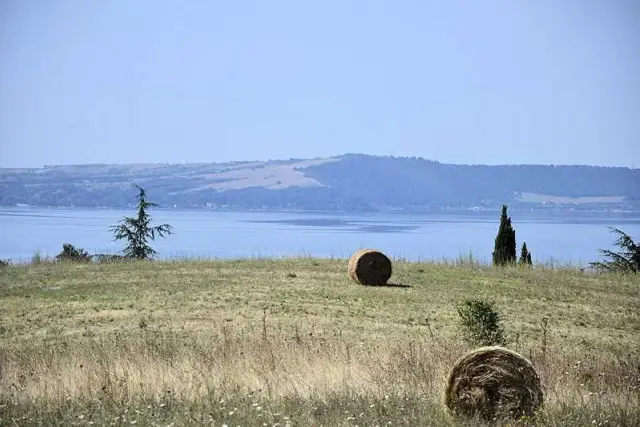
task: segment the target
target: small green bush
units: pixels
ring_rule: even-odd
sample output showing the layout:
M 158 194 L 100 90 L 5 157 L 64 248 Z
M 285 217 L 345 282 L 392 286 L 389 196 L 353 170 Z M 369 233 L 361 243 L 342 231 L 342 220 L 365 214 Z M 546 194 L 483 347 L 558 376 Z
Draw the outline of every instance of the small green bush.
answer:
M 119 262 L 129 259 L 126 257 L 121 255 L 109 254 L 94 254 L 92 257 L 93 261 L 97 262 L 98 263 L 112 263 Z
M 492 345 L 505 345 L 505 335 L 501 315 L 496 309 L 493 302 L 476 299 L 471 299 L 465 301 L 457 307 L 457 311 L 460 318 L 461 326 L 465 339 L 470 343 L 474 345 L 481 345 L 485 346 Z
M 67 243 L 63 244 L 63 249 L 56 257 L 56 261 L 79 262 L 91 262 L 91 257 L 88 252 L 81 248 L 75 248 L 72 244 Z
M 31 258 L 31 263 L 34 264 L 39 264 L 43 262 L 43 259 L 40 251 L 39 250 L 35 250 Z

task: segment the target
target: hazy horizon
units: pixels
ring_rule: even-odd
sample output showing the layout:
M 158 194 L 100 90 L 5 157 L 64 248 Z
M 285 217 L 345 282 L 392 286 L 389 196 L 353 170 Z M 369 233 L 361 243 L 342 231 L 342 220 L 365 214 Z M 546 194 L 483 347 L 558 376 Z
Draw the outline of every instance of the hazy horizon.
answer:
M 0 169 L 43 169 L 46 167 L 60 166 L 61 167 L 67 166 L 112 165 L 118 165 L 122 166 L 131 165 L 142 165 L 147 164 L 160 165 L 164 164 L 173 165 L 207 164 L 212 163 L 253 162 L 283 161 L 292 160 L 308 160 L 326 158 L 339 158 L 348 155 L 359 155 L 385 157 L 388 156 L 396 158 L 421 158 L 427 161 L 434 161 L 443 164 L 477 166 L 584 166 L 603 167 L 624 168 L 636 170 L 640 167 L 613 165 L 570 164 L 532 163 L 510 163 L 494 164 L 443 162 L 436 159 L 428 158 L 420 156 L 409 156 L 377 155 L 365 153 L 344 153 L 326 156 L 320 156 L 305 158 L 294 158 L 290 157 L 284 158 L 277 158 L 255 159 L 250 158 L 244 159 L 233 159 L 222 161 L 183 161 L 179 162 L 147 161 L 119 162 L 120 163 L 106 162 L 72 163 L 49 163 L 37 166 L 32 166 L 26 167 L 16 166 L 8 167 L 0 166 Z
M 71 164 L 192 163 L 299 158 L 333 157 L 349 153 L 424 158 L 450 164 L 501 165 L 509 164 L 578 165 L 640 167 L 640 3 L 634 0 L 610 2 L 590 0 L 511 2 L 505 0 L 436 2 L 411 0 L 394 3 L 374 0 L 367 2 L 329 0 L 314 4 L 286 0 L 274 1 L 156 3 L 150 0 L 93 2 L 62 0 L 51 2 L 5 1 L 0 6 L 0 168 L 24 168 Z

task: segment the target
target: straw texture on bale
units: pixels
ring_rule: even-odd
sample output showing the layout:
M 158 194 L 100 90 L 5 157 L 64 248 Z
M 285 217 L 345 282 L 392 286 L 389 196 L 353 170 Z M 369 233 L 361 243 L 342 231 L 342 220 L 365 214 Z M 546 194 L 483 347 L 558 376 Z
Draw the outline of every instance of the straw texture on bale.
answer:
M 524 415 L 531 417 L 535 411 L 543 402 L 543 393 L 540 379 L 531 362 L 519 354 L 507 349 L 499 347 L 482 347 L 468 353 L 458 360 L 449 375 L 445 398 L 445 403 L 450 410 L 457 415 L 472 417 L 478 417 L 487 421 L 495 419 L 512 418 L 518 418 Z
M 377 250 L 369 249 L 363 249 L 354 253 L 350 259 L 348 268 L 349 274 L 352 280 L 363 285 L 386 285 L 392 274 L 392 267 L 391 260 L 385 255 Z

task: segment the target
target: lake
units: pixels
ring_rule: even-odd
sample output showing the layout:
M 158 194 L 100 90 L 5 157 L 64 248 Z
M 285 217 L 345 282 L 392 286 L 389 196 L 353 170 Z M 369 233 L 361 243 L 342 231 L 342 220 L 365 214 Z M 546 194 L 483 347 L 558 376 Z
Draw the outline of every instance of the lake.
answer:
M 346 258 L 362 246 L 376 248 L 394 257 L 402 257 L 412 260 L 435 260 L 456 258 L 472 253 L 475 258 L 489 262 L 499 223 L 499 212 L 471 212 L 460 214 L 409 215 L 405 214 L 367 214 L 363 215 L 290 213 L 228 212 L 155 209 L 150 211 L 155 224 L 168 223 L 174 226 L 176 233 L 153 244 L 160 258 L 236 258 L 298 256 L 335 257 Z M 1 208 L 0 213 L 0 259 L 10 259 L 16 262 L 28 262 L 36 250 L 49 257 L 59 253 L 63 243 L 71 243 L 92 253 L 117 253 L 123 246 L 123 242 L 114 242 L 108 228 L 125 215 L 135 215 L 135 210 Z M 640 216 L 628 214 L 603 215 L 587 214 L 538 214 L 517 212 L 512 214 L 518 247 L 526 240 L 536 262 L 570 263 L 583 265 L 599 258 L 598 248 L 611 248 L 615 238 L 606 227 L 611 226 L 619 227 L 636 239 L 640 238 Z

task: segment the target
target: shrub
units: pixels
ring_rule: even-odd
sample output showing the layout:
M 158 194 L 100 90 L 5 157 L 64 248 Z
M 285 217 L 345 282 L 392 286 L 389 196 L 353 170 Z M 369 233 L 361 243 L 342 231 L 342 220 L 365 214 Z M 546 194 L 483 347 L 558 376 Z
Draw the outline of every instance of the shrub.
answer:
M 487 346 L 494 345 L 505 345 L 504 329 L 502 323 L 502 317 L 495 307 L 493 302 L 476 299 L 471 299 L 465 301 L 457 307 L 457 311 L 460 318 L 461 325 L 465 339 L 471 344 Z
M 40 251 L 38 250 L 36 250 L 33 254 L 31 258 L 31 263 L 34 264 L 39 264 L 43 262 L 44 262 L 44 260 Z
M 81 248 L 75 248 L 72 244 L 66 243 L 63 246 L 63 250 L 55 257 L 57 261 L 78 262 L 91 262 L 91 257 L 88 252 Z
M 11 261 L 9 260 L 0 260 L 0 268 L 4 267 L 8 267 L 11 263 Z
M 119 262 L 127 259 L 127 258 L 121 255 L 109 254 L 94 254 L 92 257 L 93 260 L 98 263 L 108 263 Z

